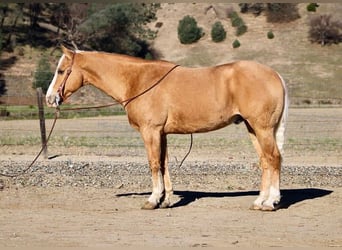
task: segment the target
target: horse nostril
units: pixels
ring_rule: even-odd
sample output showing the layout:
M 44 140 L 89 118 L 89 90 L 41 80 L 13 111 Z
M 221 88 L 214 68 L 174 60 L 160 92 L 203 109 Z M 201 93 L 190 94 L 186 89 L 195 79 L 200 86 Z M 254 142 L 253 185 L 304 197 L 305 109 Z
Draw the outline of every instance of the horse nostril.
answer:
M 50 100 L 50 96 L 46 96 L 46 104 L 48 105 L 52 104 Z
M 54 95 L 50 95 L 46 96 L 46 104 L 50 107 L 52 107 L 57 104 L 57 97 Z
M 55 97 L 55 102 L 57 106 L 61 105 L 63 101 L 63 100 L 58 93 Z

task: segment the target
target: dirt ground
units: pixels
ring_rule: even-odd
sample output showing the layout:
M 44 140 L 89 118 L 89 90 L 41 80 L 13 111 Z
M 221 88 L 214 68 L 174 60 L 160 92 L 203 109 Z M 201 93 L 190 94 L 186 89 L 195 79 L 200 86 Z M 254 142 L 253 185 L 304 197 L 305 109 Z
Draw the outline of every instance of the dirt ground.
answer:
M 188 148 L 188 136 L 181 140 L 171 140 L 176 146 L 171 146 L 171 176 L 174 186 L 173 208 L 148 211 L 139 209 L 151 192 L 151 183 L 143 147 L 112 146 L 110 150 L 104 146 L 88 147 L 84 145 L 63 147 L 56 142 L 49 148 L 49 153 L 57 156 L 49 160 L 40 159 L 26 176 L 10 179 L 0 177 L 0 247 L 109 247 L 113 246 L 144 247 L 270 247 L 277 246 L 342 247 L 342 161 L 342 127 L 342 108 L 316 109 L 290 109 L 281 186 L 282 199 L 280 209 L 274 212 L 253 211 L 248 209 L 258 194 L 260 171 L 255 168 L 256 156 L 243 126 L 232 126 L 210 133 L 194 135 L 194 145 L 190 155 L 181 168 L 176 166 Z M 80 136 L 97 137 L 119 129 L 123 137 L 134 141 L 131 137 L 139 139 L 139 135 L 130 129 L 124 117 L 104 117 L 63 120 L 59 120 L 53 136 L 65 136 L 74 137 L 73 131 L 78 128 Z M 40 146 L 10 145 L 1 144 L 0 151 L 0 169 L 25 167 Z M 35 131 L 37 121 L 0 121 L 1 140 L 18 136 L 25 130 Z M 106 125 L 108 121 L 116 125 L 112 127 Z

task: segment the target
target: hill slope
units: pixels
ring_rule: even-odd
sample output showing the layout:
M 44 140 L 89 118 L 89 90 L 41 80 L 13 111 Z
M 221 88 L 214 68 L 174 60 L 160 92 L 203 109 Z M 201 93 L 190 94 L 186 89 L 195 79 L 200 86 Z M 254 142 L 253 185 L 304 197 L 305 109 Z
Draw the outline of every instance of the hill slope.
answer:
M 287 24 L 275 24 L 267 23 L 264 14 L 257 17 L 251 14 L 239 14 L 247 25 L 248 29 L 247 33 L 239 37 L 234 36 L 235 30 L 226 17 L 226 8 L 233 8 L 239 12 L 238 4 L 184 3 L 169 4 L 165 2 L 157 12 L 158 20 L 148 25 L 154 29 L 158 29 L 158 36 L 151 44 L 161 55 L 161 59 L 172 61 L 185 66 L 195 67 L 215 65 L 242 59 L 255 60 L 273 67 L 284 77 L 289 87 L 290 92 L 291 104 L 342 104 L 342 89 L 340 85 L 342 77 L 342 60 L 341 45 L 335 45 L 323 47 L 319 45 L 310 43 L 307 38 L 308 30 L 308 23 L 310 16 L 319 14 L 332 13 L 341 20 L 342 16 L 342 4 L 335 3 L 327 4 L 320 4 L 317 13 L 307 13 L 305 4 L 299 4 L 300 19 Z M 32 86 L 32 80 L 41 51 L 28 47 L 24 47 L 25 56 L 19 56 L 18 49 L 11 54 L 3 53 L 0 68 L 0 73 L 5 80 L 7 90 L 6 95 L 0 97 L 0 103 L 17 104 L 36 104 L 35 92 Z M 189 45 L 181 45 L 177 36 L 178 21 L 186 15 L 195 16 L 199 26 L 203 28 L 205 35 L 196 43 Z M 105 95 L 93 89 L 86 88 L 80 91 L 70 101 L 92 103 L 109 101 Z M 220 43 L 212 42 L 210 36 L 211 26 L 218 20 L 222 22 L 227 32 L 227 39 Z M 232 43 L 236 38 L 241 42 L 241 47 L 236 49 L 232 48 Z M 266 35 L 269 30 L 273 31 L 275 39 L 267 39 Z M 157 22 L 162 23 L 161 28 L 155 28 Z M 209 9 L 210 4 L 214 7 Z M 57 63 L 56 59 L 53 64 Z
M 163 26 L 159 29 L 158 36 L 153 43 L 154 47 L 159 50 L 163 58 L 187 66 L 206 66 L 219 64 L 242 59 L 255 60 L 273 67 L 284 77 L 289 86 L 292 104 L 305 102 L 318 103 L 324 102 L 341 104 L 342 90 L 340 84 L 342 77 L 342 60 L 341 45 L 335 45 L 323 47 L 309 42 L 307 37 L 309 28 L 308 24 L 310 16 L 319 14 L 332 13 L 341 20 L 342 16 L 342 4 L 320 4 L 317 13 L 307 13 L 305 4 L 298 5 L 301 18 L 290 23 L 282 24 L 275 24 L 267 23 L 264 14 L 257 17 L 251 14 L 239 14 L 248 26 L 248 32 L 239 37 L 234 36 L 235 30 L 225 16 L 225 9 L 232 7 L 239 12 L 238 4 L 212 4 L 207 3 L 183 4 L 163 4 L 161 9 L 158 13 L 158 22 L 162 22 Z M 177 36 L 178 21 L 189 14 L 195 17 L 199 26 L 203 28 L 206 34 L 200 41 L 191 45 L 183 45 L 179 43 Z M 224 42 L 218 43 L 212 42 L 210 37 L 211 25 L 218 20 L 222 22 L 227 32 L 227 38 Z M 241 42 L 241 47 L 236 49 L 232 48 L 232 43 L 236 38 Z M 266 35 L 272 29 L 275 39 L 268 39 Z M 212 10 L 204 11 L 211 5 L 216 9 L 217 13 Z

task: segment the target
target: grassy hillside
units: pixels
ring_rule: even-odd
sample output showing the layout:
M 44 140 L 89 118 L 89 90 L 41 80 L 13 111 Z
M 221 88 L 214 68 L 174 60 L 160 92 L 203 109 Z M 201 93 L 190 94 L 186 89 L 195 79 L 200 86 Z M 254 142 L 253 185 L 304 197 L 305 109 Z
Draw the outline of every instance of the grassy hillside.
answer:
M 275 24 L 267 23 L 264 14 L 257 17 L 251 14 L 239 14 L 247 25 L 248 29 L 247 33 L 239 37 L 234 36 L 235 31 L 225 13 L 226 9 L 231 7 L 238 11 L 240 10 L 237 4 L 182 3 L 172 4 L 165 3 L 157 13 L 158 19 L 149 26 L 158 30 L 158 35 L 151 45 L 160 53 L 162 59 L 172 61 L 185 66 L 195 67 L 215 65 L 242 59 L 255 60 L 273 67 L 285 78 L 290 90 L 291 105 L 320 105 L 325 104 L 342 105 L 342 90 L 341 86 L 342 74 L 342 61 L 341 44 L 322 47 L 317 44 L 311 44 L 308 40 L 308 23 L 310 16 L 319 14 L 332 13 L 342 21 L 342 4 L 335 3 L 331 4 L 321 4 L 316 13 L 307 13 L 305 4 L 299 4 L 300 19 L 287 24 Z M 18 48 L 12 53 L 3 53 L 0 68 L 6 83 L 7 94 L 0 98 L 1 103 L 16 104 L 35 104 L 35 92 L 32 86 L 32 82 L 37 63 L 42 52 L 38 48 L 25 47 Z M 177 36 L 178 21 L 186 15 L 194 16 L 206 34 L 197 43 L 189 45 L 181 45 Z M 96 103 L 95 99 L 99 99 L 99 102 L 106 103 L 111 100 L 92 88 L 82 89 L 70 102 Z M 227 39 L 219 44 L 211 41 L 210 32 L 212 24 L 218 20 L 222 22 L 227 32 Z M 55 66 L 60 53 L 57 49 L 50 60 Z M 234 49 L 231 44 L 235 39 L 239 39 L 241 47 Z M 267 33 L 271 29 L 276 37 L 272 40 L 267 38 Z M 155 27 L 158 22 L 163 24 L 159 29 Z M 212 4 L 216 11 L 212 9 L 206 10 Z
M 329 103 L 342 104 L 342 89 L 341 85 L 342 77 L 342 44 L 323 47 L 317 44 L 311 44 L 308 40 L 308 23 L 310 16 L 319 14 L 330 13 L 342 20 L 342 4 L 321 4 L 316 14 L 306 12 L 306 4 L 299 4 L 300 19 L 287 24 L 275 24 L 267 23 L 264 14 L 257 17 L 251 14 L 240 14 L 248 27 L 248 32 L 239 37 L 235 37 L 235 30 L 225 16 L 225 10 L 232 6 L 237 12 L 239 8 L 237 4 L 212 4 L 217 13 L 212 10 L 205 11 L 210 4 L 202 3 L 195 4 L 163 4 L 161 9 L 158 13 L 158 22 L 162 22 L 163 26 L 159 30 L 157 38 L 152 45 L 161 52 L 163 59 L 174 61 L 180 64 L 194 67 L 214 65 L 241 59 L 255 60 L 273 67 L 285 78 L 290 90 L 291 104 L 320 103 Z M 177 36 L 178 21 L 188 14 L 195 16 L 199 26 L 203 28 L 206 34 L 199 42 L 191 45 L 183 45 L 179 43 Z M 218 20 L 222 22 L 227 32 L 227 39 L 221 43 L 215 43 L 211 41 L 210 32 L 212 24 Z M 231 44 L 236 38 L 240 41 L 241 47 L 234 49 Z M 273 31 L 275 39 L 268 39 L 266 35 L 269 30 Z

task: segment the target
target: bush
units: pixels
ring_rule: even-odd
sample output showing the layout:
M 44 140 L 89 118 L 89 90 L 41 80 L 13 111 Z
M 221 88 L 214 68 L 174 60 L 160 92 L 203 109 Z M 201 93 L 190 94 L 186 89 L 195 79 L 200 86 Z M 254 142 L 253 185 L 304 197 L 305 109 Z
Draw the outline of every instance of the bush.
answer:
M 274 35 L 272 31 L 269 31 L 267 34 L 267 38 L 269 39 L 273 39 L 274 37 Z
M 195 18 L 192 17 L 188 15 L 183 18 L 183 19 L 179 21 L 178 28 L 178 37 L 181 43 L 184 44 L 190 44 L 195 42 L 199 40 L 203 35 L 202 28 L 198 27 Z
M 241 46 L 240 42 L 238 41 L 240 40 L 235 39 L 237 40 L 233 40 L 235 41 L 232 43 L 233 48 L 237 48 Z
M 237 27 L 243 23 L 243 20 L 241 19 L 236 11 L 232 11 L 229 15 L 229 17 L 231 21 L 231 23 L 233 27 Z
M 247 27 L 242 19 L 238 14 L 236 11 L 231 11 L 229 14 L 229 19 L 230 17 L 232 26 L 236 28 L 236 35 L 239 36 L 243 34 L 247 31 Z
M 47 90 L 52 79 L 54 75 L 51 70 L 50 65 L 48 58 L 46 54 L 43 54 L 38 63 L 37 69 L 34 76 L 33 87 L 34 88 L 36 88 L 41 87 L 44 94 Z
M 241 24 L 243 25 L 238 26 L 236 31 L 236 35 L 239 36 L 240 36 L 247 32 L 247 26 L 245 24 Z
M 240 8 L 240 12 L 243 13 L 249 13 L 249 12 L 255 15 L 255 16 L 259 16 L 265 9 L 265 4 L 263 3 L 239 3 Z
M 226 32 L 221 22 L 220 21 L 216 21 L 218 22 L 215 22 L 213 26 L 212 25 L 211 36 L 213 41 L 216 42 L 220 42 L 224 40 L 225 40 L 226 36 Z
M 311 3 L 307 5 L 307 11 L 310 12 L 316 12 L 316 9 L 320 6 L 316 3 Z
M 266 16 L 267 22 L 275 23 L 290 22 L 300 18 L 299 12 L 298 11 L 297 4 L 291 3 L 268 3 L 267 6 Z
M 320 15 L 322 16 L 317 16 L 312 18 L 310 21 L 309 38 L 312 43 L 318 43 L 322 45 L 323 46 L 327 44 L 333 44 L 333 43 L 337 44 L 341 42 L 342 40 L 342 22 L 337 21 L 333 20 L 331 15 Z

